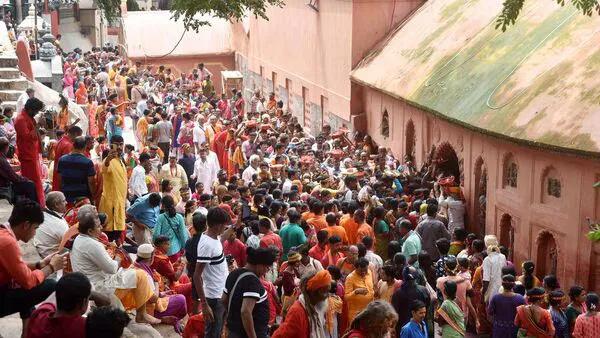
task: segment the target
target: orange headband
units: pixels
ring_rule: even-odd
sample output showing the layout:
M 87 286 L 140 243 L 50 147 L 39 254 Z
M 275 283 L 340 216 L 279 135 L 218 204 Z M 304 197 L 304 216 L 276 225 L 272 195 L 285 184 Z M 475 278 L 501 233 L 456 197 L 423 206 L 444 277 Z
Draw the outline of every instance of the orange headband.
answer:
M 331 285 L 332 279 L 331 275 L 330 274 L 327 270 L 322 270 L 318 272 L 315 275 L 307 281 L 307 290 L 310 291 L 315 291 Z

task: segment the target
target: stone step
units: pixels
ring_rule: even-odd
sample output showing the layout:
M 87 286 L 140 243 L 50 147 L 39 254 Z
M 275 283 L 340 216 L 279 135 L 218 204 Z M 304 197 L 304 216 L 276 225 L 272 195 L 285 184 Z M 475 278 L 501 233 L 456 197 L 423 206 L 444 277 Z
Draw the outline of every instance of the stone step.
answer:
M 0 56 L 0 68 L 17 68 L 18 66 L 18 60 L 16 57 L 10 56 Z
M 15 68 L 0 68 L 0 79 L 16 79 L 21 77 L 19 69 Z
M 24 79 L 26 78 L 6 79 L 0 78 L 0 90 L 7 89 L 18 90 L 25 91 L 28 87 L 28 82 Z
M 0 90 L 0 100 L 5 101 L 17 101 L 19 97 L 24 91 L 22 90 Z
M 7 107 L 11 107 L 15 112 L 16 108 L 17 101 L 3 101 L 1 105 L 0 103 L 0 107 L 3 109 Z

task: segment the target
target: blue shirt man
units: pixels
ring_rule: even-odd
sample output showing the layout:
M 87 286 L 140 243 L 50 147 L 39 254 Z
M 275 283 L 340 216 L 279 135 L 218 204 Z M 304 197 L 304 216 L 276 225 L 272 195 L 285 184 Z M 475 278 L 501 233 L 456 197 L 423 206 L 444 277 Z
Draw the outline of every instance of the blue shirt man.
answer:
M 91 199 L 93 191 L 95 171 L 93 162 L 83 154 L 86 145 L 85 138 L 81 137 L 77 137 L 74 142 L 74 148 L 72 153 L 62 156 L 58 161 L 56 169 L 60 177 L 60 189 L 64 194 L 67 202 L 74 203 L 77 198 L 86 197 Z
M 136 223 L 140 223 L 144 225 L 150 229 L 153 229 L 156 225 L 158 217 L 160 213 L 160 204 L 161 198 L 158 193 L 152 193 L 141 197 L 136 200 L 127 210 L 127 215 L 132 219 L 133 223 L 137 226 L 141 226 Z

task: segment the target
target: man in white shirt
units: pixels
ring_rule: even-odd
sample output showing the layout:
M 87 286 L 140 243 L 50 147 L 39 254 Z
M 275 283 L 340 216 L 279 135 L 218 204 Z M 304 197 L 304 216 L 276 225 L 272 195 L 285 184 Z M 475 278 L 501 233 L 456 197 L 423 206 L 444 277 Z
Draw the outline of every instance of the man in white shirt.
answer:
M 207 194 L 212 193 L 212 184 L 217 180 L 217 176 L 219 169 L 218 162 L 215 164 L 214 160 L 208 158 L 208 151 L 204 148 L 199 151 L 199 158 L 195 161 L 194 168 L 194 172 L 191 176 L 192 179 L 196 178 L 196 182 L 200 182 L 203 184 L 204 188 L 203 192 Z
M 448 229 L 450 233 L 453 233 L 455 228 L 463 228 L 466 226 L 464 225 L 465 207 L 464 202 L 460 198 L 460 190 L 456 191 L 457 190 L 449 190 L 449 195 L 441 204 L 442 207 L 446 209 L 446 213 L 448 217 Z M 451 187 L 455 189 L 459 189 L 461 188 L 455 187 Z
M 146 175 L 146 167 L 150 165 L 150 155 L 147 153 L 142 153 L 139 157 L 139 163 L 133 170 L 129 182 L 129 190 L 132 195 L 138 198 L 148 193 L 148 190 L 145 179 Z
M 59 246 L 65 233 L 67 232 L 69 225 L 62 216 L 66 211 L 67 202 L 63 193 L 59 191 L 52 191 L 46 195 L 46 208 L 44 211 L 44 221 L 36 231 L 33 243 L 42 259 L 58 251 Z
M 222 332 L 225 308 L 224 304 L 221 300 L 225 286 L 225 282 L 228 275 L 228 267 L 223 250 L 222 242 L 231 235 L 234 230 L 232 226 L 227 227 L 231 220 L 228 213 L 224 210 L 215 206 L 208 211 L 207 220 L 207 230 L 200 238 L 197 248 L 197 260 L 193 275 L 192 288 L 192 295 L 193 299 L 198 299 L 206 324 L 204 337 L 209 338 L 220 338 Z
M 136 113 L 138 118 L 142 118 L 144 115 L 144 111 L 149 108 L 148 107 L 147 101 L 148 97 L 146 93 L 142 93 L 141 95 L 141 99 L 138 102 L 136 106 Z
M 250 156 L 250 161 L 249 159 L 250 165 L 243 171 L 242 175 L 242 179 L 244 180 L 246 186 L 248 186 L 253 180 L 253 176 L 254 174 L 258 174 L 258 170 L 260 159 L 261 158 L 257 155 L 255 154 Z
M 199 154 L 201 146 L 206 143 L 206 133 L 204 129 L 205 119 L 204 115 L 200 114 L 199 114 L 197 118 L 197 121 L 193 129 L 193 141 L 195 148 L 195 152 Z
M 496 240 L 496 243 L 491 243 L 487 248 L 488 255 L 484 260 L 482 266 L 483 278 L 483 287 L 484 299 L 486 303 L 495 295 L 499 292 L 500 287 L 502 284 L 502 269 L 506 264 L 506 258 L 502 253 L 501 254 Z

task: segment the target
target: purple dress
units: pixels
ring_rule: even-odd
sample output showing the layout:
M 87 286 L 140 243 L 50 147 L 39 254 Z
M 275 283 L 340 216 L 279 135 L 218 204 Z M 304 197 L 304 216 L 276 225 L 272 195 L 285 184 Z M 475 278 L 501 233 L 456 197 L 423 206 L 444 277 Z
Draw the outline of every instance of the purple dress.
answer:
M 525 298 L 518 294 L 513 294 L 512 296 L 508 296 L 501 294 L 494 295 L 489 303 L 487 311 L 490 317 L 493 318 L 493 327 L 492 336 L 495 338 L 512 338 L 516 337 L 518 329 L 514 322 L 518 306 L 525 304 Z

